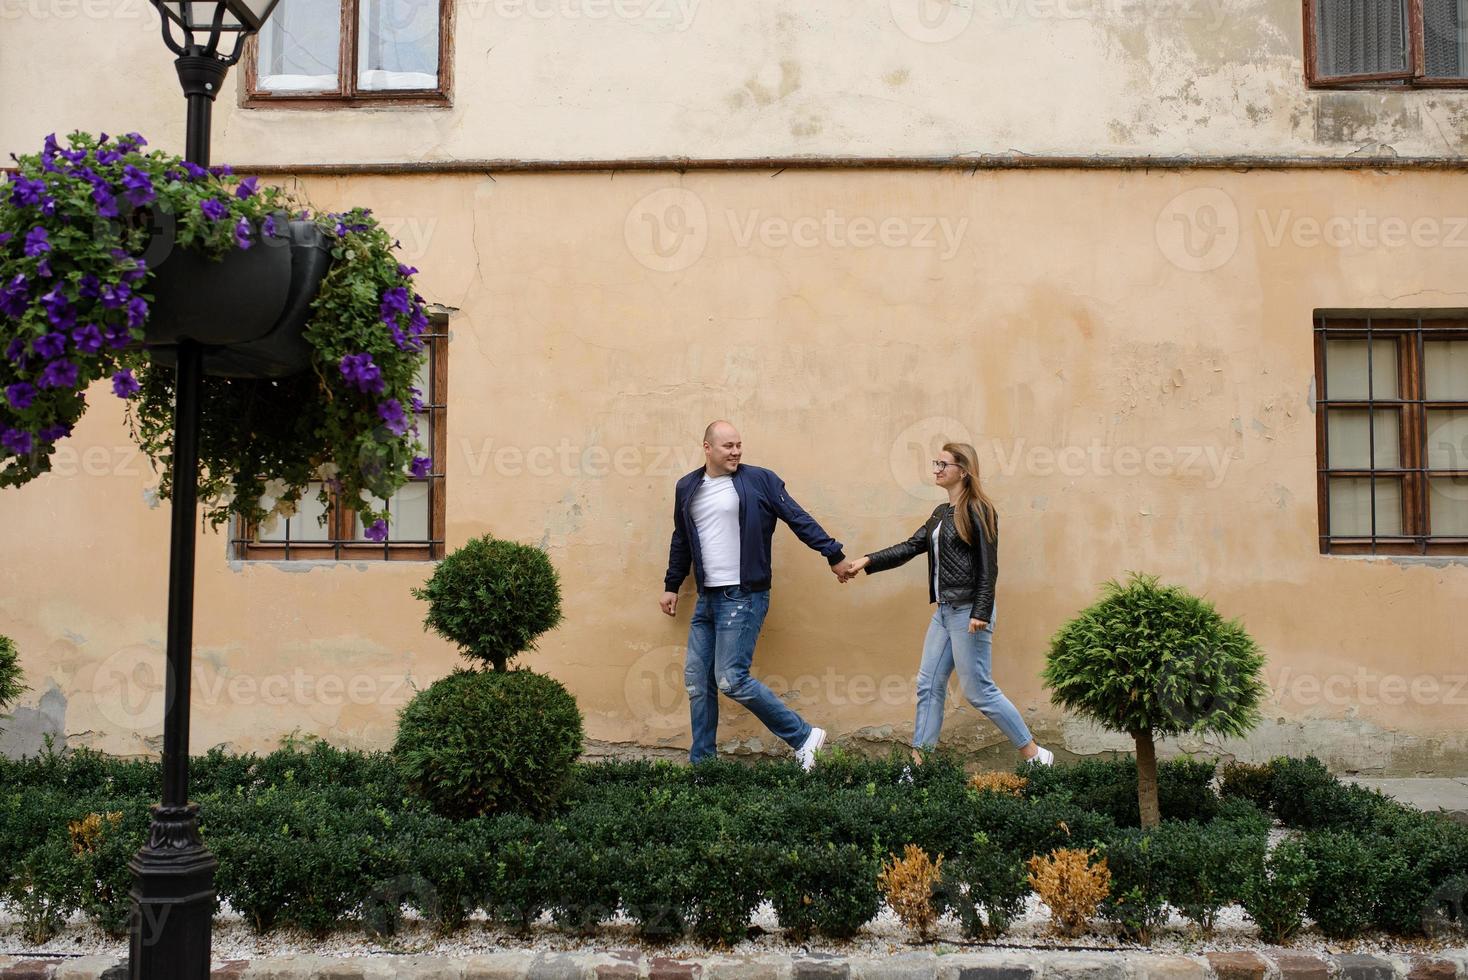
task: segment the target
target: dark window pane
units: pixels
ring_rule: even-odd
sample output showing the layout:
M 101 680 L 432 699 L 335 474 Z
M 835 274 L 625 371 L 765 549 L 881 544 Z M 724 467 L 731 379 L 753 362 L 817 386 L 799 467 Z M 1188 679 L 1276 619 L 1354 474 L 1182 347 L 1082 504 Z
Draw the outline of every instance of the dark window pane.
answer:
M 1406 0 L 1316 0 L 1318 72 L 1322 76 L 1331 76 L 1403 71 L 1407 68 L 1406 27 Z
M 1468 74 L 1468 0 L 1423 0 L 1425 56 L 1425 72 L 1428 77 L 1461 78 Z

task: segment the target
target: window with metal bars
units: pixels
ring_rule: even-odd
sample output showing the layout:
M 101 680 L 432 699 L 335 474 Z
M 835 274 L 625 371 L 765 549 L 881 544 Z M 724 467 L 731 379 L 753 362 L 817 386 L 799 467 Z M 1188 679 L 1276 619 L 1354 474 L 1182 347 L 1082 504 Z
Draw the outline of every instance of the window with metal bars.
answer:
M 1323 87 L 1468 86 L 1468 0 L 1304 0 L 1306 76 L 1309 84 Z
M 436 560 L 444 556 L 445 518 L 446 395 L 448 339 L 445 316 L 430 313 L 430 332 L 423 335 L 429 354 L 416 386 L 424 393 L 422 410 L 415 417 L 424 446 L 429 450 L 432 466 L 427 477 L 410 479 L 387 503 L 390 516 L 387 539 L 379 543 L 368 540 L 354 510 L 333 496 L 325 509 L 316 497 L 321 485 L 309 484 L 294 515 L 288 518 L 277 516 L 259 526 L 235 521 L 232 542 L 232 555 L 242 560 Z
M 1416 316 L 1396 311 L 1383 314 L 1317 313 L 1315 318 L 1316 400 L 1320 550 L 1332 554 L 1468 554 L 1468 314 L 1424 313 Z

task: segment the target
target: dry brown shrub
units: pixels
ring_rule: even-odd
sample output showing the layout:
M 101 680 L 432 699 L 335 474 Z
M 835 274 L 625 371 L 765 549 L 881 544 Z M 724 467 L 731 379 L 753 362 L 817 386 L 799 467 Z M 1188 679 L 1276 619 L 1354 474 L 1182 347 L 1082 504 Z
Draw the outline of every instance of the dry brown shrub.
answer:
M 73 854 L 79 855 L 95 850 L 104 834 L 104 819 L 113 831 L 120 825 L 123 815 L 120 811 L 103 814 L 93 812 L 80 820 L 68 822 L 68 830 Z
M 969 788 L 979 792 L 993 792 L 1006 793 L 1017 797 L 1022 795 L 1023 790 L 1027 787 L 1029 780 L 1025 777 L 1009 772 L 981 772 L 972 776 L 968 783 Z
M 1086 932 L 1099 904 L 1109 894 L 1111 876 L 1104 857 L 1092 863 L 1095 851 L 1061 847 L 1047 856 L 1035 855 L 1028 860 L 1029 884 L 1051 910 L 1053 927 L 1060 935 L 1074 938 Z
M 919 941 L 926 942 L 932 934 L 938 917 L 932 899 L 933 892 L 941 877 L 942 854 L 934 861 L 917 845 L 907 844 L 902 858 L 893 856 L 884 864 L 879 878 L 887 903 L 902 923 L 916 935 Z

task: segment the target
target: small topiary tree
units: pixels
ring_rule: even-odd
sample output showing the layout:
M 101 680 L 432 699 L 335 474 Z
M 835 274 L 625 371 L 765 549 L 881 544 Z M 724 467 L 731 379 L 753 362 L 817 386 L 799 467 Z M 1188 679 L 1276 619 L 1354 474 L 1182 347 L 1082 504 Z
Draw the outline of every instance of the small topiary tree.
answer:
M 1160 824 L 1155 737 L 1189 733 L 1243 736 L 1260 720 L 1259 705 L 1265 690 L 1261 674 L 1264 658 L 1254 641 L 1237 621 L 1224 621 L 1210 604 L 1179 587 L 1159 586 L 1157 577 L 1134 573 L 1125 587 L 1113 580 L 1105 582 L 1101 599 L 1054 634 L 1042 678 L 1051 691 L 1051 702 L 1087 716 L 1109 729 L 1128 733 L 1135 740 L 1141 827 L 1150 829 Z
M 584 745 L 584 721 L 573 697 L 556 679 L 524 669 L 508 670 L 509 663 L 562 620 L 558 575 L 545 553 L 538 548 L 483 536 L 448 555 L 414 596 L 430 603 L 425 626 L 459 646 L 461 655 L 478 669 L 458 669 L 417 694 L 401 711 L 394 752 L 407 783 L 445 816 L 465 818 L 501 812 L 543 816 L 555 807 Z
M 6 711 L 29 688 L 21 682 L 22 672 L 18 662 L 18 654 L 13 642 L 7 637 L 0 634 L 0 712 Z
M 497 672 L 505 672 L 510 661 L 523 652 L 534 648 L 534 639 L 562 622 L 558 573 L 543 550 L 486 535 L 472 540 L 445 557 L 424 586 L 413 590 L 413 596 L 430 603 L 425 626 L 458 646 L 464 658 L 492 665 Z

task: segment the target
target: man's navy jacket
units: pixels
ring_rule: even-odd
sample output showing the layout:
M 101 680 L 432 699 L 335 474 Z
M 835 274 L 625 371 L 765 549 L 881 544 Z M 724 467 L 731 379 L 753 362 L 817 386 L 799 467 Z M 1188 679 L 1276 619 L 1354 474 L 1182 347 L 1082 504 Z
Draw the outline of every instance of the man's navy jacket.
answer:
M 783 481 L 772 470 L 741 463 L 733 473 L 733 482 L 739 497 L 740 585 L 751 591 L 769 590 L 771 582 L 771 542 L 777 518 L 786 522 L 804 543 L 824 556 L 832 566 L 844 560 L 841 544 L 829 536 L 823 529 L 787 492 Z M 686 578 L 691 564 L 699 591 L 703 593 L 703 569 L 697 529 L 691 514 L 692 500 L 702 481 L 706 469 L 700 467 L 679 480 L 675 488 L 674 527 L 665 582 L 666 591 L 677 592 Z

